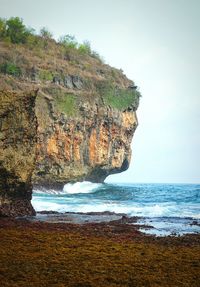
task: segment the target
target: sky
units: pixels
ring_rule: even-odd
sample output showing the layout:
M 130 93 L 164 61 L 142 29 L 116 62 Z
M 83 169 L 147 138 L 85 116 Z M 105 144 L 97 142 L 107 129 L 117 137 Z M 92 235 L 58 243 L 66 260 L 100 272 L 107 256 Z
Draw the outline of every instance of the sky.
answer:
M 128 78 L 132 79 L 140 88 L 142 96 L 137 114 L 139 123 L 132 142 L 132 158 L 130 166 L 126 172 L 108 177 L 107 182 L 186 183 L 200 183 L 200 95 L 199 91 L 200 77 L 200 0 L 78 0 L 59 0 L 55 1 L 43 0 L 0 0 L 0 17 L 18 16 L 23 18 L 25 24 L 39 31 L 41 27 L 47 27 L 53 34 L 55 38 L 67 34 L 75 35 L 79 42 L 89 40 L 93 49 L 103 56 L 105 62 L 114 67 L 122 69 Z

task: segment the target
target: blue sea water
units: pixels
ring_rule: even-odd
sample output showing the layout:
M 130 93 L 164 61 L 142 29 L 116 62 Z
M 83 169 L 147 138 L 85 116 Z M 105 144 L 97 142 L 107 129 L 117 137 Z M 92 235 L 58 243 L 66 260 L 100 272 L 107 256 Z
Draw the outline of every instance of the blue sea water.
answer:
M 66 184 L 63 189 L 59 191 L 51 189 L 34 189 L 32 203 L 36 211 L 47 210 L 63 212 L 100 212 L 109 211 L 117 213 L 124 213 L 130 216 L 136 216 L 141 217 L 139 224 L 144 224 L 152 225 L 155 229 L 142 230 L 147 233 L 162 234 L 163 231 L 165 235 L 174 233 L 178 234 L 200 232 L 200 184 L 98 184 L 87 182 L 78 182 L 73 184 Z

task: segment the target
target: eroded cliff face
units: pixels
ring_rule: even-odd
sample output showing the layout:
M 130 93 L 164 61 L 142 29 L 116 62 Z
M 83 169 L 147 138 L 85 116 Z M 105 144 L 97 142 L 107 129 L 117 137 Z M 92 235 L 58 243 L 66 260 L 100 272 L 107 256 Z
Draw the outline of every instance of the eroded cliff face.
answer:
M 103 182 L 108 175 L 121 172 L 128 168 L 131 157 L 131 143 L 137 124 L 136 110 L 138 109 L 140 94 L 135 83 L 127 78 L 121 70 L 109 66 L 94 54 L 82 53 L 79 49 L 67 47 L 63 44 L 57 43 L 52 39 L 47 40 L 37 36 L 35 45 L 25 44 L 14 45 L 0 40 L 0 86 L 4 91 L 13 90 L 14 100 L 7 104 L 7 112 L 4 103 L 1 113 L 3 117 L 3 132 L 0 139 L 2 153 L 0 157 L 2 174 L 1 191 L 1 206 L 5 206 L 13 194 L 16 198 L 12 201 L 21 200 L 21 194 L 25 194 L 23 202 L 27 201 L 27 208 L 32 212 L 28 205 L 32 193 L 22 191 L 31 189 L 30 177 L 33 169 L 32 183 L 36 185 L 62 187 L 65 183 L 86 180 L 97 182 Z M 39 90 L 35 105 L 38 124 L 37 133 L 36 162 L 35 169 L 33 163 L 35 155 L 35 138 L 33 141 L 33 133 L 35 133 L 35 122 L 31 103 L 27 109 L 20 99 L 26 90 Z M 4 178 L 8 178 L 10 182 L 12 176 L 17 180 L 10 184 Z M 32 122 L 30 131 L 28 125 Z M 7 101 L 8 96 L 2 101 Z M 6 138 L 10 140 L 8 145 Z
M 36 94 L 35 92 L 29 93 L 18 93 L 6 91 L 0 91 L 0 216 L 11 216 L 34 215 L 35 213 L 30 201 L 31 201 L 32 188 L 31 179 L 32 173 L 35 165 L 36 143 L 36 138 L 37 124 L 35 114 L 35 102 Z
M 94 182 L 103 182 L 108 175 L 125 171 L 129 166 L 131 155 L 131 143 L 134 132 L 137 126 L 137 120 L 135 111 L 130 108 L 126 110 L 122 111 L 112 108 L 106 105 L 101 105 L 97 103 L 81 102 L 77 105 L 76 115 L 70 116 L 56 110 L 56 105 L 53 98 L 39 96 L 42 97 L 43 104 L 41 110 L 41 99 L 36 105 L 36 110 L 38 121 L 38 138 L 36 167 L 33 178 L 33 183 L 46 186 L 62 186 L 68 182 L 87 180 Z M 44 110 L 46 115 L 44 120 Z

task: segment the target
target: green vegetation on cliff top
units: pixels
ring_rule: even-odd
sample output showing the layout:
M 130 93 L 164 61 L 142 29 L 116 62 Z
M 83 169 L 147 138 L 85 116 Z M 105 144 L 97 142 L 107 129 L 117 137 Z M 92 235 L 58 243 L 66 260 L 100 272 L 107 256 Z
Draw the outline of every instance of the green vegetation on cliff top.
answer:
M 42 91 L 48 86 L 48 90 L 60 88 L 64 91 L 55 98 L 56 105 L 59 111 L 71 115 L 75 114 L 76 106 L 76 98 L 82 101 L 86 101 L 98 98 L 99 104 L 101 99 L 102 103 L 116 109 L 123 110 L 131 107 L 136 110 L 139 103 L 140 94 L 133 82 L 127 79 L 122 70 L 115 69 L 104 63 L 98 53 L 92 50 L 89 42 L 78 43 L 74 36 L 66 35 L 60 37 L 58 41 L 54 40 L 52 35 L 47 28 L 42 28 L 39 34 L 36 34 L 34 29 L 28 28 L 23 24 L 23 20 L 18 17 L 13 17 L 9 19 L 0 19 L 0 84 L 3 89 L 24 90 L 24 86 L 39 87 Z M 63 94 L 68 95 L 63 98 Z
M 41 45 L 45 46 L 49 40 L 53 39 L 52 33 L 45 27 L 41 28 L 39 36 L 36 34 L 34 29 L 28 28 L 23 24 L 23 20 L 18 17 L 11 17 L 10 19 L 6 19 L 0 18 L 0 40 L 3 40 L 9 43 L 18 44 L 27 44 L 31 46 L 36 45 Z M 87 54 L 100 60 L 102 60 L 98 53 L 91 49 L 89 41 L 84 41 L 82 44 L 78 43 L 74 36 L 67 34 L 59 38 L 58 43 L 67 49 L 74 49 L 78 50 L 82 54 Z

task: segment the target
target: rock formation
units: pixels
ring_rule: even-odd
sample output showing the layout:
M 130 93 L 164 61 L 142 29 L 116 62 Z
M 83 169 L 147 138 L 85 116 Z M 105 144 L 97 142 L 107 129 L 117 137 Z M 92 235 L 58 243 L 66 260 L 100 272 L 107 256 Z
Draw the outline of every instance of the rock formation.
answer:
M 39 103 L 35 105 L 39 124 L 38 129 L 37 162 L 33 180 L 35 184 L 55 186 L 63 186 L 66 182 L 87 180 L 94 182 L 103 182 L 108 175 L 124 171 L 128 168 L 131 156 L 131 142 L 137 123 L 136 113 L 132 109 L 121 111 L 110 107 L 87 102 L 78 103 L 76 107 L 77 113 L 72 116 L 57 112 L 54 98 L 43 97 L 43 111 L 45 111 L 45 121 Z M 66 99 L 69 96 L 65 95 Z
M 35 212 L 31 204 L 32 187 L 31 180 L 32 173 L 35 165 L 36 143 L 36 131 L 37 129 L 35 113 L 35 102 L 36 94 L 35 92 L 29 93 L 18 93 L 5 91 L 1 91 L 0 94 L 0 216 L 11 216 L 34 215 Z
M 35 214 L 30 203 L 32 186 L 31 182 L 36 185 L 61 187 L 68 182 L 88 180 L 94 182 L 103 182 L 108 175 L 124 171 L 128 168 L 131 157 L 131 142 L 137 123 L 136 111 L 138 107 L 140 94 L 135 83 L 127 78 L 122 71 L 111 67 L 103 63 L 98 54 L 91 51 L 84 53 L 80 50 L 57 42 L 52 39 L 44 39 L 38 36 L 32 35 L 31 42 L 14 44 L 0 39 L 0 86 L 2 91 L 0 95 L 0 127 L 1 131 L 0 138 L 0 214 L 14 215 Z M 39 91 L 35 103 L 35 92 L 29 93 L 25 91 Z M 36 116 L 38 124 L 36 133 Z

